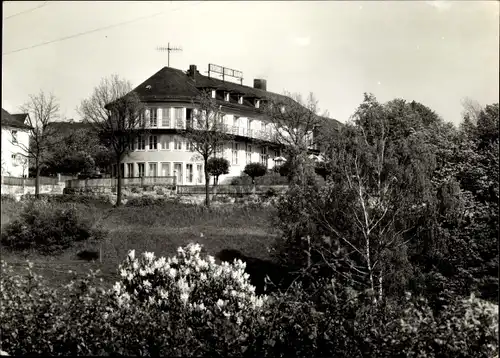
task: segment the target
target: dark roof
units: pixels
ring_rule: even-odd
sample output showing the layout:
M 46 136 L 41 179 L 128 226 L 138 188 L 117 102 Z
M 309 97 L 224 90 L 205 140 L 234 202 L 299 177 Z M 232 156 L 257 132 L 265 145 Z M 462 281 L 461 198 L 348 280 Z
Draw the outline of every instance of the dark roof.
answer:
M 255 88 L 221 80 L 216 78 L 212 78 L 202 75 L 198 70 L 194 79 L 183 71 L 168 67 L 164 67 L 159 71 L 135 88 L 133 91 L 138 94 L 141 101 L 160 101 L 172 99 L 177 99 L 181 100 L 188 99 L 190 100 L 200 94 L 203 89 L 219 89 L 242 94 L 243 96 L 260 98 L 264 99 L 269 98 L 285 100 L 289 98 L 288 97 L 271 92 L 258 89 Z
M 222 90 L 243 95 L 243 104 L 221 101 L 221 105 L 234 110 L 246 112 L 257 112 L 251 99 L 255 98 L 265 100 L 269 100 L 288 102 L 294 100 L 289 97 L 279 94 L 231 82 L 223 81 L 217 78 L 209 77 L 202 75 L 197 69 L 194 78 L 189 74 L 189 70 L 185 71 L 168 67 L 163 68 L 139 85 L 133 90 L 143 102 L 184 101 L 190 101 L 200 95 L 202 90 L 209 89 L 213 89 Z M 338 121 L 331 119 L 339 125 L 342 124 Z
M 1 125 L 4 126 L 8 126 L 23 129 L 31 129 L 31 127 L 30 126 L 25 124 L 25 120 L 28 115 L 27 113 L 17 114 L 12 114 L 8 113 L 5 109 L 2 108 L 1 119 Z

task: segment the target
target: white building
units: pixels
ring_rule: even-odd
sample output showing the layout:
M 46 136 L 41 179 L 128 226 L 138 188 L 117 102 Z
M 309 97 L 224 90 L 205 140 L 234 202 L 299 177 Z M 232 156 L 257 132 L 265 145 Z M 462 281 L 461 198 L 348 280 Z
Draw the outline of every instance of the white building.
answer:
M 194 64 L 188 71 L 165 67 L 138 86 L 134 91 L 145 105 L 146 109 L 145 117 L 150 129 L 148 137 L 139 139 L 130 153 L 122 161 L 122 172 L 124 177 L 155 176 L 176 176 L 178 184 L 189 185 L 204 184 L 203 160 L 194 152 L 190 150 L 188 141 L 182 136 L 182 132 L 192 117 L 194 106 L 192 102 L 203 91 L 210 91 L 221 107 L 226 132 L 232 134 L 232 140 L 227 143 L 218 154 L 230 162 L 230 174 L 220 177 L 221 183 L 241 174 L 246 164 L 253 162 L 261 162 L 271 169 L 275 164 L 274 159 L 281 156 L 281 147 L 274 139 L 273 126 L 266 121 L 260 108 L 262 103 L 271 97 L 285 97 L 266 90 L 266 80 L 255 79 L 253 87 L 246 86 L 201 75 Z M 112 171 L 116 174 L 116 168 Z
M 28 154 L 26 150 L 29 146 L 29 134 L 30 126 L 27 125 L 28 114 L 11 114 L 2 108 L 1 121 L 1 127 L 2 131 L 1 136 L 1 168 L 2 176 L 6 176 L 19 177 L 28 176 Z

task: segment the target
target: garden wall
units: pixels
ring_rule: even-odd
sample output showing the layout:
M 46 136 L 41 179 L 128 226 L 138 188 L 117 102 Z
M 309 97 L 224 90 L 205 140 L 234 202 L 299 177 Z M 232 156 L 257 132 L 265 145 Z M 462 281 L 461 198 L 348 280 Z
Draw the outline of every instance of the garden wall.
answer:
M 15 196 L 19 196 L 27 194 L 35 194 L 35 186 L 22 186 L 18 185 L 2 184 L 1 187 L 1 193 Z M 63 194 L 63 189 L 64 191 L 65 186 L 64 182 L 57 184 L 44 184 L 40 185 L 40 194 Z

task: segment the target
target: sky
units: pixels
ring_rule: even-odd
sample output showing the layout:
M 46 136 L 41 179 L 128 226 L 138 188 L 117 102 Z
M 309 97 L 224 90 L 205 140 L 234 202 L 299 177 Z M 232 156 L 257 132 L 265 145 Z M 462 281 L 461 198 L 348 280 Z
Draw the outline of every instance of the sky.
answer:
M 499 1 L 345 1 L 266 1 L 234 2 L 195 1 L 191 2 L 169 1 L 109 1 L 25 2 L 3 1 L 2 60 L 2 108 L 14 114 L 30 96 L 40 91 L 51 92 L 59 99 L 61 119 L 80 119 L 75 108 L 89 95 L 102 78 L 114 74 L 131 81 L 136 87 L 167 64 L 167 53 L 158 51 L 156 47 L 169 45 L 183 48 L 181 52 L 171 52 L 170 67 L 186 70 L 194 63 L 203 74 L 211 63 L 242 71 L 245 85 L 253 86 L 253 78 L 267 79 L 267 90 L 279 93 L 286 91 L 306 95 L 313 92 L 321 111 L 342 122 L 346 122 L 362 101 L 364 92 L 372 92 L 381 103 L 397 98 L 421 102 L 437 112 L 445 120 L 458 125 L 461 120 L 462 100 L 467 97 L 484 105 L 499 102 Z

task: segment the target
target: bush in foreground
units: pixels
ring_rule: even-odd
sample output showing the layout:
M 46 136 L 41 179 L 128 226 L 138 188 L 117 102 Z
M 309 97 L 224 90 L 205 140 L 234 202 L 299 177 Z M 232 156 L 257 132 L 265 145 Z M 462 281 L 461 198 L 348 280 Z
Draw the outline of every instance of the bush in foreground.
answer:
M 44 254 L 49 254 L 58 253 L 70 247 L 75 243 L 91 239 L 96 240 L 101 240 L 105 235 L 105 231 L 99 228 L 95 228 L 90 220 L 85 220 L 79 217 L 74 206 L 63 206 L 40 201 L 35 201 L 31 202 L 27 202 L 22 210 L 19 218 L 8 224 L 2 234 L 1 241 L 3 245 L 15 250 L 34 250 Z
M 297 356 L 386 357 L 401 356 L 424 357 L 492 357 L 498 354 L 498 308 L 475 297 L 453 300 L 442 314 L 435 317 L 424 299 L 408 296 L 400 301 L 373 305 L 369 295 L 344 288 L 333 281 L 317 282 L 313 296 L 296 285 L 285 292 L 264 296 L 256 296 L 240 261 L 218 265 L 211 256 L 202 257 L 199 244 L 180 248 L 172 258 L 155 258 L 151 252 L 137 257 L 132 251 L 120 267 L 120 279 L 112 289 L 104 290 L 94 272 L 59 289 L 47 288 L 29 265 L 26 275 L 16 274 L 3 262 L 0 280 L 0 293 L 3 305 L 0 315 L 1 350 L 14 355 L 38 354 L 57 355 L 212 356 L 263 356 L 278 357 Z

